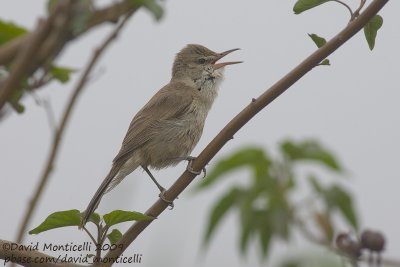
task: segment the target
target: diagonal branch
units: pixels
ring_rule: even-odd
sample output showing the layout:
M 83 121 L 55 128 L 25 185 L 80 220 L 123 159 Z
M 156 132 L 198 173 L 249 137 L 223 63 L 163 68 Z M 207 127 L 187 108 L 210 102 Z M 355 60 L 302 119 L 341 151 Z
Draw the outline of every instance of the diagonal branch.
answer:
M 312 54 L 280 80 L 273 85 L 259 97 L 255 99 L 228 123 L 221 131 L 208 145 L 193 162 L 192 166 L 194 170 L 201 170 L 238 131 L 259 112 L 284 92 L 291 86 L 336 50 L 354 35 L 363 28 L 363 27 L 389 0 L 374 0 L 357 19 L 351 22 L 338 34 L 323 46 Z M 133 224 L 123 236 L 121 240 L 118 242 L 117 247 L 123 246 L 121 250 L 113 250 L 108 252 L 105 257 L 109 262 L 119 257 L 138 236 L 143 230 L 153 222 L 153 221 L 140 221 Z M 166 198 L 173 200 L 194 180 L 195 176 L 186 170 L 166 192 Z M 159 199 L 146 211 L 146 214 L 157 218 L 168 206 L 168 204 Z
M 46 185 L 51 173 L 54 168 L 54 163 L 58 154 L 60 142 L 65 131 L 66 126 L 69 120 L 78 98 L 85 86 L 89 78 L 89 76 L 100 57 L 113 40 L 115 40 L 121 30 L 133 13 L 135 12 L 131 10 L 100 46 L 95 50 L 93 55 L 85 69 L 72 94 L 70 99 L 67 104 L 59 127 L 55 132 L 50 153 L 36 189 L 35 190 L 32 198 L 28 206 L 23 220 L 18 233 L 17 242 L 21 242 L 27 230 L 27 227 L 32 216 L 37 206 L 38 201 Z

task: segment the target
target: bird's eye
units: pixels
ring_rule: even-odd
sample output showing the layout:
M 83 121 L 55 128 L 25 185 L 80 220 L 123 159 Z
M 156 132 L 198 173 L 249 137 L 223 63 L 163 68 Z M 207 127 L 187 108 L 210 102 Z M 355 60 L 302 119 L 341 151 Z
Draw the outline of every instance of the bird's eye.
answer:
M 203 58 L 201 58 L 197 61 L 201 64 L 203 64 L 207 61 Z

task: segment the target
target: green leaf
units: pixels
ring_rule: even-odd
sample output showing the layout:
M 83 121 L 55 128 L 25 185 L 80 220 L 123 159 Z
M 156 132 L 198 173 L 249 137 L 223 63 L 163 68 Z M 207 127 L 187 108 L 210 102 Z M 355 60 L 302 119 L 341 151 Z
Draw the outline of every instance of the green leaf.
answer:
M 377 31 L 382 27 L 383 23 L 383 18 L 379 15 L 375 15 L 364 27 L 364 34 L 369 46 L 370 50 L 374 50 L 373 49 L 375 45 L 375 40 L 377 35 Z
M 206 232 L 204 239 L 204 243 L 207 244 L 209 241 L 211 236 L 216 228 L 216 227 L 221 220 L 228 211 L 231 208 L 236 204 L 242 193 L 242 191 L 241 190 L 237 188 L 233 188 L 222 197 L 214 206 L 209 217 L 208 224 Z
M 56 5 L 59 1 L 60 0 L 48 0 L 47 5 L 47 10 L 49 14 Z
M 75 15 L 71 23 L 71 27 L 73 35 L 77 35 L 84 31 L 87 27 L 88 22 L 92 15 L 94 11 L 93 1 L 91 0 L 79 0 L 79 3 L 76 8 L 77 12 L 76 10 Z
M 220 160 L 205 178 L 201 180 L 201 181 L 197 187 L 198 190 L 206 188 L 218 181 L 221 176 L 227 173 L 235 170 L 241 167 L 248 166 L 252 167 L 253 170 L 257 172 L 262 172 L 262 169 L 266 169 L 271 164 L 269 159 L 262 149 L 254 147 L 249 147 L 238 151 L 226 159 Z
M 144 213 L 126 211 L 120 210 L 116 210 L 104 215 L 103 218 L 106 225 L 110 227 L 111 226 L 120 223 L 128 221 L 136 221 L 151 220 L 156 218 L 143 214 Z
M 0 20 L 0 45 L 1 45 L 7 42 L 28 32 L 26 29 L 13 23 L 9 22 L 5 22 Z
M 333 186 L 325 190 L 324 195 L 328 207 L 333 208 L 337 208 L 341 213 L 347 222 L 357 230 L 358 228 L 358 222 L 353 205 L 351 195 L 338 185 L 333 185 Z
M 331 0 L 298 0 L 295 4 L 293 8 L 293 10 L 295 14 L 299 14 L 305 11 L 313 8 L 329 1 Z
M 67 67 L 53 66 L 52 66 L 49 71 L 50 76 L 55 79 L 62 83 L 65 83 L 69 81 L 70 79 L 70 75 L 78 70 L 70 68 Z
M 317 46 L 319 48 L 326 44 L 326 40 L 322 37 L 321 37 L 316 34 L 308 34 L 308 35 L 313 41 Z
M 320 63 L 317 65 L 321 65 L 330 66 L 331 65 L 329 59 L 325 59 Z
M 311 140 L 307 140 L 302 142 L 296 143 L 290 141 L 286 141 L 281 144 L 281 150 L 283 154 L 287 156 L 291 160 L 312 160 L 321 163 L 335 171 L 339 171 L 343 170 L 335 158 L 333 154 L 332 154 L 315 141 Z
M 290 236 L 290 231 L 289 227 L 292 220 L 291 221 L 291 216 L 290 212 L 288 208 L 282 207 L 273 207 L 268 210 L 269 220 L 270 227 L 272 232 L 284 240 L 288 241 Z
M 89 221 L 95 223 L 93 224 L 99 225 L 100 223 L 100 219 L 101 221 L 100 215 L 97 213 L 92 213 L 89 219 Z
M 268 253 L 271 241 L 273 234 L 269 225 L 265 224 L 258 224 L 259 236 L 260 243 L 262 251 L 264 258 L 268 255 Z
M 309 175 L 308 178 L 308 180 L 315 193 L 319 194 L 323 193 L 323 189 L 316 177 L 313 175 Z
M 319 48 L 326 44 L 326 42 L 325 38 L 321 37 L 316 34 L 308 34 L 308 35 L 313 41 L 317 46 Z M 329 59 L 324 59 L 321 63 L 317 64 L 320 65 L 330 65 Z
M 11 95 L 9 100 L 8 100 L 11 105 L 16 112 L 21 114 L 22 113 L 26 110 L 25 109 L 24 105 L 21 104 L 20 101 L 25 91 L 23 87 L 19 87 L 14 90 L 13 91 Z
M 37 227 L 29 232 L 29 234 L 36 234 L 49 230 L 57 228 L 65 227 L 70 226 L 79 226 L 80 224 L 81 219 L 81 215 L 79 210 L 66 210 L 68 211 L 64 211 L 56 212 L 48 216 L 43 223 L 42 223 Z
M 139 3 L 141 5 L 153 14 L 156 20 L 160 20 L 162 17 L 164 13 L 163 7 L 155 0 L 133 0 L 135 4 Z
M 8 101 L 16 112 L 22 114 L 25 110 L 24 104 L 23 106 L 20 101 L 21 101 L 22 97 L 25 93 L 25 88 L 28 86 L 27 79 L 23 79 L 21 82 L 21 84 L 13 90 L 11 95 Z
M 107 237 L 109 240 L 111 244 L 116 244 L 122 237 L 122 233 L 117 229 L 113 229 L 113 230 L 109 235 L 108 233 Z
M 252 223 L 253 216 L 251 216 L 252 212 L 248 211 L 249 212 L 245 212 L 250 216 L 246 216 L 246 219 L 242 219 L 241 226 L 240 245 L 240 251 L 243 255 L 247 250 L 250 238 L 252 237 L 256 229 L 255 230 L 254 224 L 254 220 Z M 244 217 L 243 215 L 242 213 L 242 217 Z

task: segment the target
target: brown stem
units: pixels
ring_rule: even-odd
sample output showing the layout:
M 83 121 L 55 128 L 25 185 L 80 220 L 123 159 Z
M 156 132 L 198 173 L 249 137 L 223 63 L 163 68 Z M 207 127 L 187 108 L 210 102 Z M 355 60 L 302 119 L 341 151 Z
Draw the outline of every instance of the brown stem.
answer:
M 86 227 L 82 227 L 84 231 L 88 234 L 94 244 L 97 245 L 97 241 L 96 240 L 90 232 Z
M 358 17 L 360 12 L 364 6 L 366 2 L 366 0 L 360 0 L 360 4 L 358 8 L 357 8 L 353 14 L 352 20 L 353 20 Z
M 389 0 L 374 0 L 362 14 L 358 18 L 350 23 L 338 34 L 323 46 L 313 53 L 300 64 L 272 86 L 260 96 L 254 100 L 227 124 L 221 131 L 207 146 L 193 162 L 192 166 L 194 170 L 201 170 L 238 131 L 259 112 L 284 92 L 297 81 L 316 66 L 324 59 L 331 54 L 360 30 Z M 150 221 L 140 221 L 133 224 L 123 236 L 116 246 L 121 245 L 123 249 L 110 251 L 104 257 L 108 259 L 117 259 L 145 228 L 150 225 L 154 220 Z M 185 171 L 169 189 L 165 193 L 165 198 L 173 200 L 193 181 L 195 177 L 192 173 Z M 158 217 L 168 207 L 167 203 L 159 199 L 145 212 L 148 216 Z

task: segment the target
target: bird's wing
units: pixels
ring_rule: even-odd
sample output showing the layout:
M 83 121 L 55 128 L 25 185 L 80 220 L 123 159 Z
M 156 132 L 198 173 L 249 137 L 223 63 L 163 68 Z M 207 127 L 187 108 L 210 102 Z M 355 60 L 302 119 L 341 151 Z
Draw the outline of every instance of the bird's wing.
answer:
M 152 138 L 150 133 L 155 134 L 150 130 L 158 128 L 160 125 L 169 121 L 178 119 L 183 115 L 187 113 L 193 101 L 193 94 L 189 93 L 194 89 L 182 83 L 170 83 L 157 92 L 143 108 L 136 114 L 131 123 L 122 144 L 120 151 L 114 159 L 114 162 L 121 161 L 126 161 L 134 151 L 142 146 Z

